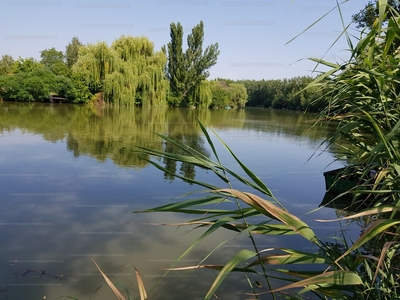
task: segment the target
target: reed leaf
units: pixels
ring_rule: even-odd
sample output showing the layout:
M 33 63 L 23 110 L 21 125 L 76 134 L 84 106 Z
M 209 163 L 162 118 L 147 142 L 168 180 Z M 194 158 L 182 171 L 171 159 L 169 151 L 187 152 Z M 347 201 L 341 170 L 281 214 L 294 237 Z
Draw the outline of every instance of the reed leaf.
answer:
M 173 268 L 169 268 L 166 270 L 175 271 L 186 271 L 190 270 L 201 269 L 203 268 L 217 270 L 219 271 L 223 269 L 225 267 L 222 265 L 195 265 L 197 266 L 178 267 Z M 232 271 L 230 272 L 240 272 L 258 274 L 259 276 L 259 273 L 253 269 L 247 268 L 234 268 L 230 270 Z
M 400 220 L 394 220 L 381 219 L 377 220 L 369 226 L 361 236 L 355 241 L 353 245 L 340 256 L 335 262 L 339 261 L 344 257 L 349 254 L 353 251 L 360 248 L 360 247 L 373 238 L 387 229 L 395 225 L 400 224 Z
M 331 9 L 326 13 L 315 21 L 305 29 L 298 34 L 287 42 L 284 44 L 286 45 L 290 43 L 300 36 L 304 33 L 306 32 L 315 25 L 327 16 L 333 11 L 337 8 L 335 7 L 334 7 Z M 348 1 L 348 0 L 345 1 L 341 3 L 344 3 Z
M 243 193 L 239 191 L 231 189 L 221 189 L 216 191 L 222 193 L 227 193 L 234 197 L 236 197 L 240 199 L 244 202 L 258 210 L 262 213 L 266 215 L 270 215 L 277 220 L 281 221 L 283 223 L 293 230 L 293 231 L 298 233 L 313 243 L 317 243 L 317 238 L 315 234 L 308 225 L 295 216 L 265 200 L 253 194 L 249 193 Z
M 284 209 L 282 205 L 276 200 L 271 191 L 258 176 L 254 173 L 247 167 L 244 164 L 234 153 L 224 141 L 219 137 L 217 133 L 213 131 L 214 133 L 220 141 L 222 145 L 226 148 L 231 155 L 245 172 L 253 181 L 256 185 L 256 186 L 252 184 L 246 180 L 240 179 L 243 177 L 238 176 L 236 173 L 226 169 L 226 171 L 247 185 L 250 185 L 268 196 L 274 198 L 275 201 Z
M 298 251 L 293 250 L 289 249 L 279 249 L 288 253 L 286 254 L 271 254 L 263 256 L 258 260 L 252 262 L 246 267 L 251 267 L 260 264 L 260 262 L 265 264 L 272 265 L 298 264 L 329 264 L 333 261 L 328 257 L 317 254 Z
M 191 183 L 208 188 L 209 189 L 217 189 L 218 187 L 207 183 L 198 181 L 184 176 L 182 176 L 173 172 L 172 172 L 166 168 L 150 160 L 143 158 L 143 160 L 144 160 L 156 167 L 158 169 L 163 171 L 164 172 L 174 176 L 183 180 L 187 182 Z
M 335 63 L 332 63 L 321 59 L 315 58 L 309 58 L 309 60 L 316 62 L 319 64 L 320 64 L 330 67 L 339 69 L 342 66 Z
M 121 293 L 107 276 L 101 269 L 93 258 L 92 259 L 92 260 L 103 277 L 107 284 L 110 288 L 117 298 L 119 300 L 126 300 L 126 299 Z
M 231 203 L 233 202 L 223 197 L 211 195 L 203 198 L 199 198 L 192 200 L 181 201 L 179 202 L 168 204 L 154 208 L 135 212 L 159 212 L 163 211 L 174 212 L 179 212 L 186 208 L 191 208 L 197 206 L 203 205 L 218 204 L 225 202 Z
M 141 300 L 145 300 L 147 299 L 147 295 L 145 287 L 141 276 L 138 270 L 134 267 L 135 269 L 136 277 L 139 290 L 140 298 Z
M 371 284 L 372 285 L 374 284 L 378 275 L 380 269 L 383 263 L 383 261 L 390 247 L 399 242 L 386 242 L 383 246 L 381 254 L 379 258 L 378 263 L 376 267 L 376 270 L 373 278 Z M 381 271 L 384 272 L 384 270 Z
M 263 225 L 257 225 L 257 227 L 253 230 L 251 232 L 256 234 L 260 234 L 279 235 L 290 235 L 297 234 L 292 228 L 285 224 L 267 224 Z
M 207 131 L 203 124 L 201 123 L 200 119 L 196 116 L 197 123 L 199 124 L 200 128 L 202 131 L 207 140 L 208 144 L 211 148 L 215 157 L 219 163 L 220 161 L 218 154 L 210 136 Z
M 349 216 L 336 219 L 325 220 L 317 219 L 314 221 L 321 222 L 333 222 L 343 220 L 356 219 L 364 216 L 380 214 L 388 212 L 391 212 L 400 210 L 400 208 L 399 207 L 391 206 L 381 206 L 373 208 L 368 208 L 359 213 L 353 214 Z
M 256 256 L 258 256 L 256 252 L 245 249 L 240 251 L 233 257 L 233 258 L 229 260 L 221 270 L 210 288 L 204 299 L 210 299 L 214 294 L 220 285 L 226 277 L 238 264 Z
M 198 238 L 195 242 L 191 244 L 187 250 L 179 257 L 177 261 L 179 261 L 182 259 L 191 252 L 198 243 L 208 236 L 214 232 L 219 228 L 225 225 L 234 219 L 227 217 L 223 217 L 215 222 L 211 227 Z
M 320 274 L 279 288 L 266 292 L 256 294 L 259 295 L 281 291 L 296 288 L 309 287 L 309 288 L 300 292 L 301 293 L 310 290 L 317 290 L 321 288 L 321 287 L 338 286 L 359 285 L 363 284 L 362 279 L 355 273 L 351 271 L 331 271 Z

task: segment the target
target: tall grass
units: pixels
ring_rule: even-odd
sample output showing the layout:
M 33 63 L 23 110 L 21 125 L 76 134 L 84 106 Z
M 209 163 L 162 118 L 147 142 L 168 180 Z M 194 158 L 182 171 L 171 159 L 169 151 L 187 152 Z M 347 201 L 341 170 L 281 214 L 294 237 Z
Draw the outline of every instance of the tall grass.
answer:
M 349 48 L 351 55 L 349 61 L 341 65 L 324 61 L 320 59 L 313 59 L 318 63 L 327 66 L 331 69 L 318 77 L 310 86 L 314 88 L 318 86 L 325 91 L 324 97 L 328 99 L 329 103 L 319 116 L 319 124 L 329 122 L 336 126 L 336 130 L 328 137 L 327 142 L 331 144 L 340 145 L 341 159 L 347 160 L 350 167 L 344 170 L 344 175 L 349 172 L 355 172 L 353 166 L 357 166 L 358 177 L 363 184 L 349 192 L 356 197 L 363 197 L 370 205 L 380 206 L 385 204 L 394 205 L 400 205 L 399 196 L 400 154 L 399 150 L 400 110 L 399 94 L 400 90 L 400 73 L 399 69 L 400 57 L 400 15 L 396 10 L 388 6 L 386 1 L 379 1 L 379 15 L 369 32 L 363 32 L 355 45 L 348 39 Z M 372 171 L 375 175 L 373 181 L 369 180 Z

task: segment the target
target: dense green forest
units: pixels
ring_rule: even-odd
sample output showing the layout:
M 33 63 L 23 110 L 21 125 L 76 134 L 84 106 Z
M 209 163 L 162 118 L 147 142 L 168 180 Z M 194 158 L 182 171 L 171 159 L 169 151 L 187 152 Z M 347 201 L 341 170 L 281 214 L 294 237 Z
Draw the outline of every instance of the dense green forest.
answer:
M 183 51 L 183 30 L 180 23 L 172 23 L 170 27 L 171 42 L 158 51 L 154 50 L 154 44 L 146 37 L 121 36 L 110 45 L 104 42 L 84 45 L 75 36 L 66 47 L 65 53 L 54 48 L 44 50 L 40 52 L 40 60 L 19 57 L 16 61 L 11 55 L 3 55 L 0 61 L 0 100 L 22 101 L 49 101 L 51 96 L 58 100 L 74 103 L 101 104 L 131 106 L 164 106 L 177 107 L 181 106 L 219 108 L 248 106 L 317 111 L 322 107 L 319 93 L 313 90 L 301 91 L 312 79 L 311 77 L 298 77 L 289 79 L 260 81 L 248 80 L 235 81 L 228 79 L 209 80 L 209 69 L 216 64 L 219 52 L 217 43 L 210 45 L 203 52 L 204 24 L 200 22 L 187 37 L 187 49 Z
M 322 90 L 317 88 L 311 88 L 303 89 L 316 78 L 314 78 L 307 76 L 301 76 L 287 79 L 265 80 L 258 81 L 254 80 L 245 80 L 237 81 L 238 84 L 243 84 L 247 91 L 249 97 L 246 105 L 256 107 L 260 107 L 308 111 L 315 112 L 319 111 L 326 106 L 326 100 L 323 96 Z

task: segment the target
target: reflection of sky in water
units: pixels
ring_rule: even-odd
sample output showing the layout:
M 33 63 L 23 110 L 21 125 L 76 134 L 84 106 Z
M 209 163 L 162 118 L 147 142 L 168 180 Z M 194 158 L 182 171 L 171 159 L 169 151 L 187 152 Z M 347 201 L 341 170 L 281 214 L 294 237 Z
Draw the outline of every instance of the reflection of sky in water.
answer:
M 126 211 L 148 208 L 165 203 L 170 199 L 192 190 L 200 189 L 177 180 L 171 181 L 165 180 L 163 174 L 152 167 L 133 169 L 115 166 L 110 159 L 100 164 L 96 159 L 86 156 L 75 157 L 67 149 L 64 141 L 52 143 L 44 141 L 39 135 L 25 134 L 18 130 L 7 133 L 0 134 L 1 155 L 0 186 L 0 230 L 2 238 L 0 275 L 1 289 L 8 288 L 0 294 L 0 299 L 21 299 L 28 294 L 37 299 L 53 299 L 59 296 L 73 296 L 83 300 L 89 298 L 100 285 L 104 285 L 92 299 L 110 299 L 114 298 L 89 257 L 94 257 L 103 269 L 110 274 L 116 283 L 130 287 L 133 297 L 137 295 L 136 281 L 132 264 L 139 269 L 149 289 L 155 284 L 163 273 L 161 269 L 171 266 L 173 262 L 201 232 L 197 231 L 186 234 L 186 229 L 152 226 L 142 223 L 173 223 L 186 220 L 183 216 L 163 214 L 131 214 Z M 315 231 L 322 236 L 333 236 L 338 227 L 336 223 L 320 224 L 311 221 L 320 218 L 335 218 L 334 210 L 324 209 L 312 214 L 305 214 L 319 205 L 325 191 L 322 173 L 332 158 L 326 154 L 309 159 L 318 144 L 304 139 L 258 131 L 234 129 L 236 130 L 216 130 L 246 165 L 263 179 L 287 209 L 315 227 Z M 189 273 L 171 273 L 154 289 L 154 299 L 201 299 L 217 273 L 213 271 L 200 270 Z M 228 239 L 232 234 L 225 230 L 221 230 L 200 244 L 180 265 L 195 265 L 209 252 L 222 241 Z M 299 237 L 256 236 L 260 249 L 275 247 L 292 247 L 303 251 L 310 246 Z M 218 291 L 219 299 L 243 299 L 243 295 L 238 292 L 250 292 L 242 275 L 231 275 Z M 248 238 L 228 241 L 207 263 L 225 262 L 228 257 L 239 250 L 252 247 Z M 235 169 L 232 159 L 222 154 L 227 152 L 218 144 L 217 149 L 226 165 Z M 211 176 L 208 172 L 196 171 L 196 180 L 209 181 Z M 232 290 L 233 281 L 238 290 Z M 264 221 L 259 216 L 257 222 Z

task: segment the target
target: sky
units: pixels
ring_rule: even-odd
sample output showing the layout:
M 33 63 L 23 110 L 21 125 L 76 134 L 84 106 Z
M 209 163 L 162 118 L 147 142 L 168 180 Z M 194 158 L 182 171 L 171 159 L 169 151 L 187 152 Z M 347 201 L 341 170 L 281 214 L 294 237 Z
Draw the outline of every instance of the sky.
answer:
M 307 57 L 316 57 L 339 63 L 349 57 L 347 41 L 342 38 L 332 46 L 342 31 L 343 27 L 339 12 L 335 10 L 300 36 L 288 44 L 290 40 L 307 28 L 336 5 L 336 0 L 301 0 L 229 1 L 177 0 L 133 1 L 116 0 L 116 2 L 83 0 L 13 1 L 0 0 L 0 56 L 10 54 L 14 59 L 31 57 L 40 60 L 40 51 L 54 47 L 59 51 L 65 51 L 66 46 L 75 35 L 84 44 L 104 41 L 110 44 L 122 35 L 145 36 L 154 43 L 154 50 L 158 51 L 170 41 L 169 27 L 172 22 L 180 22 L 184 30 L 184 44 L 192 28 L 202 20 L 204 24 L 204 50 L 209 44 L 218 43 L 220 52 L 217 64 L 210 69 L 210 79 L 225 78 L 236 80 L 245 79 L 261 80 L 291 78 L 296 76 L 315 75 L 312 71 L 316 65 Z M 342 5 L 342 15 L 346 25 L 351 22 L 351 16 L 359 12 L 365 5 L 367 1 L 359 0 L 350 0 Z M 359 33 L 352 24 L 348 32 L 358 38 Z

